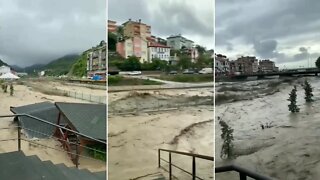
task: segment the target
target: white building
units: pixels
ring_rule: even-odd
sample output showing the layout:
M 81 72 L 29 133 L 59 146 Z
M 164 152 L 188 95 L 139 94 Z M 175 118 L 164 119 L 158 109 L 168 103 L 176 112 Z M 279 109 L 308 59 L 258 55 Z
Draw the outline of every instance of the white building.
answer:
M 152 42 L 151 42 L 148 47 L 149 61 L 149 63 L 152 59 L 157 58 L 162 60 L 169 61 L 170 59 L 170 47 L 168 46 L 163 45 L 158 43 Z
M 8 73 L 11 73 L 11 68 L 7 66 L 4 65 L 0 67 L 0 75 Z
M 227 56 L 219 54 L 215 55 L 215 60 L 218 64 L 219 63 L 216 69 L 218 68 L 221 72 L 225 73 L 229 73 L 230 71 L 230 63 L 228 58 L 227 57 Z
M 180 35 L 172 36 L 168 37 L 167 40 L 167 46 L 171 47 L 172 49 L 179 50 L 184 46 L 185 47 L 188 49 L 190 49 L 194 46 L 193 45 L 194 42 L 184 37 L 179 34 Z

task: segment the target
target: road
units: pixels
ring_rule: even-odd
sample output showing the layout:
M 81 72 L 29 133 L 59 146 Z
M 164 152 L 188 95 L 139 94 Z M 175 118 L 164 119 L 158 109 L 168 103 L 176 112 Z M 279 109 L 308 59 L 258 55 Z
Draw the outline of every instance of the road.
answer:
M 128 86 L 112 86 L 108 87 L 108 91 L 111 92 L 123 91 L 140 90 L 152 90 L 171 89 L 180 89 L 203 88 L 208 88 L 212 87 L 213 89 L 213 82 L 197 83 L 187 83 L 177 82 L 162 80 L 154 78 L 141 75 L 139 76 L 123 76 L 126 77 L 135 78 L 139 79 L 143 79 L 147 80 L 148 79 L 150 80 L 160 82 L 165 84 L 161 85 L 148 85 Z

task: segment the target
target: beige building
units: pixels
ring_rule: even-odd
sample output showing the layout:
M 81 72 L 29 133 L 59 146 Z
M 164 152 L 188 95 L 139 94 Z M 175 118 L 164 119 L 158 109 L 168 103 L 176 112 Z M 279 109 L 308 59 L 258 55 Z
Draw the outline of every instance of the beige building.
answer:
M 259 67 L 258 60 L 253 56 L 243 56 L 237 59 L 238 60 L 232 61 L 230 63 L 230 69 L 231 73 L 232 73 L 251 74 L 256 73 L 259 71 Z
M 262 60 L 260 61 L 259 62 L 259 70 L 262 72 L 273 72 L 278 71 L 278 69 L 275 65 L 275 62 L 274 62 L 270 60 Z
M 117 48 L 116 46 L 117 51 L 123 58 L 127 58 L 131 56 L 135 56 L 139 58 L 141 63 L 148 61 L 148 41 L 138 36 L 134 36 L 136 37 L 128 38 L 127 38 L 122 41 L 117 43 Z
M 128 21 L 123 24 L 124 30 L 124 36 L 132 38 L 133 37 L 138 36 L 144 39 L 152 38 L 151 37 L 151 26 L 145 24 L 141 22 L 141 19 L 140 19 L 137 21 L 132 21 L 130 18 Z

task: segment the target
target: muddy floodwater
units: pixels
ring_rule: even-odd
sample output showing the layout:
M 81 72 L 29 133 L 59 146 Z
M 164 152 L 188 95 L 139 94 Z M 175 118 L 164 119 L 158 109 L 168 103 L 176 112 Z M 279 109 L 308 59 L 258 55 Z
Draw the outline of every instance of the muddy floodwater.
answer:
M 109 94 L 108 145 L 108 166 L 110 179 L 150 179 L 161 172 L 166 177 L 169 173 L 158 168 L 158 149 L 160 148 L 212 156 L 213 152 L 213 137 L 214 133 L 213 120 L 213 89 L 207 89 L 169 90 L 156 91 L 122 92 Z M 213 162 L 209 162 L 204 160 L 197 160 L 197 175 L 204 179 L 213 179 Z M 190 172 L 191 172 L 192 158 L 173 154 L 172 157 L 172 162 L 176 165 Z M 173 175 L 181 179 L 191 179 L 191 176 L 173 167 Z M 168 161 L 168 153 L 163 152 L 160 156 Z M 168 165 L 164 162 L 161 163 L 168 171 Z
M 220 83 L 216 85 L 216 99 L 217 97 L 216 115 L 228 123 L 234 130 L 234 151 L 237 159 L 225 161 L 220 158 L 220 154 L 222 142 L 220 136 L 221 132 L 219 124 L 216 123 L 215 131 L 216 135 L 215 144 L 215 154 L 216 166 L 232 163 L 248 169 L 255 172 L 277 179 L 286 179 L 290 180 L 301 179 L 311 180 L 320 179 L 320 77 L 309 77 L 307 78 L 313 87 L 314 98 L 314 102 L 310 103 L 306 103 L 304 97 L 304 91 L 302 85 L 305 78 L 263 80 L 246 82 L 226 83 Z M 294 85 L 297 85 L 297 103 L 301 112 L 293 114 L 288 111 L 288 96 Z M 233 179 L 239 175 L 235 173 L 220 173 L 216 175 L 216 179 L 222 180 Z M 270 128 L 261 129 L 261 125 L 269 124 Z

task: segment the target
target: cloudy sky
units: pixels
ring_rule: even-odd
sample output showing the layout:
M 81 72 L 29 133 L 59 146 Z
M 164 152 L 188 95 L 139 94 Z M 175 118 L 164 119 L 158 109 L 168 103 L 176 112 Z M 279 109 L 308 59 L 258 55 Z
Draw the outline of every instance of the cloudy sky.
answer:
M 71 53 L 79 53 L 93 46 L 97 45 L 100 41 L 105 39 L 106 33 L 106 2 L 102 0 L 28 0 L 0 0 L 0 59 L 12 65 L 27 66 L 37 63 L 46 63 L 51 60 L 58 58 Z
M 216 22 L 216 52 L 224 54 L 233 59 L 242 55 L 254 55 L 261 59 L 272 59 L 276 61 L 277 65 L 281 68 L 308 67 L 308 58 L 310 66 L 314 66 L 314 62 L 320 55 L 320 0 L 228 0 L 216 0 L 216 14 L 215 18 Z
M 108 19 L 117 21 L 120 25 L 130 18 L 133 20 L 141 19 L 143 23 L 151 25 L 151 34 L 165 38 L 171 35 L 175 35 L 180 34 L 185 37 L 192 40 L 197 44 L 204 46 L 208 49 L 213 49 L 214 45 L 213 34 L 213 11 L 214 7 L 213 0 L 142 0 L 108 0 Z

